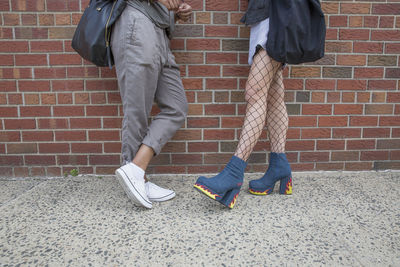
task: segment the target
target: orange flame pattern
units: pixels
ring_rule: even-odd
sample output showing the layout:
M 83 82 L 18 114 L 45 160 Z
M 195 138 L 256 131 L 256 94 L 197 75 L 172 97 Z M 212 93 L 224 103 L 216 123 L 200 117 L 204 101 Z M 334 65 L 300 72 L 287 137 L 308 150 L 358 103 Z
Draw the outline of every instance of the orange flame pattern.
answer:
M 291 195 L 292 193 L 292 178 L 290 177 L 288 182 L 286 186 L 285 194 L 287 195 Z
M 228 207 L 232 209 L 234 206 L 237 200 L 238 194 L 240 193 L 236 193 L 231 202 L 228 206 Z
M 258 195 L 268 195 L 271 188 L 268 188 L 268 189 L 264 191 L 260 191 L 254 190 L 250 188 L 249 191 L 251 194 Z
M 216 197 L 220 197 L 219 195 L 212 192 L 206 187 L 200 184 L 197 183 L 193 186 L 201 192 L 208 196 L 209 197 L 215 200 L 216 200 Z

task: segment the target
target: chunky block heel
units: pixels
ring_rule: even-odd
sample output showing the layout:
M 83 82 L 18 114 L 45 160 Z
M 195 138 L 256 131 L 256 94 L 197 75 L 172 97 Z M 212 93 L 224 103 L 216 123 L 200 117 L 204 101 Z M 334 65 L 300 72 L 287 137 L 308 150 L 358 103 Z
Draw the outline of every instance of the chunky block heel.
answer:
M 234 189 L 230 191 L 227 192 L 221 200 L 219 200 L 219 202 L 228 207 L 232 209 L 233 208 L 235 204 L 240 191 L 240 188 L 236 189 Z
M 290 176 L 285 178 L 284 178 L 280 180 L 280 194 L 291 195 L 292 193 L 292 186 L 293 188 L 292 181 L 292 177 Z

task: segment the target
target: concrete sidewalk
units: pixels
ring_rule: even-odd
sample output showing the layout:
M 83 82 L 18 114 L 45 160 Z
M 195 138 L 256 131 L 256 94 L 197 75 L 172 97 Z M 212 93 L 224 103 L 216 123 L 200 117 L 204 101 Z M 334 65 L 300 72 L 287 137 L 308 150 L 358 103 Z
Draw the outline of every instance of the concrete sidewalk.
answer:
M 319 172 L 315 173 L 295 173 L 293 180 L 293 196 L 283 196 L 275 193 L 269 196 L 254 196 L 247 193 L 248 181 L 258 175 L 246 175 L 246 181 L 235 207 L 230 210 L 198 193 L 192 186 L 197 176 L 180 175 L 151 177 L 155 183 L 176 190 L 176 199 L 163 203 L 153 203 L 153 209 L 148 210 L 135 206 L 126 196 L 114 177 L 83 177 L 48 179 L 0 179 L 0 265 L 48 266 L 283 266 L 322 266 L 400 266 L 400 172 Z

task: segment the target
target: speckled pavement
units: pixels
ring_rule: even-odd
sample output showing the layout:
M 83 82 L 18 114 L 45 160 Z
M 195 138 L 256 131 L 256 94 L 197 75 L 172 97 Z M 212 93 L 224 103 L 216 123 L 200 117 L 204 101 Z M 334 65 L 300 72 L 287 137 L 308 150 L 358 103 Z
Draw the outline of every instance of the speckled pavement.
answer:
M 275 193 L 269 196 L 253 196 L 248 193 L 248 180 L 257 176 L 246 174 L 246 181 L 235 207 L 230 210 L 200 194 L 192 186 L 197 176 L 155 176 L 151 179 L 159 185 L 173 188 L 177 194 L 176 199 L 166 202 L 153 204 L 153 209 L 149 210 L 135 206 L 125 195 L 114 176 L 100 177 L 76 177 L 49 179 L 0 179 L 0 266 L 234 266 L 400 266 L 400 172 L 316 172 L 312 173 L 294 173 L 294 196 L 283 196 Z

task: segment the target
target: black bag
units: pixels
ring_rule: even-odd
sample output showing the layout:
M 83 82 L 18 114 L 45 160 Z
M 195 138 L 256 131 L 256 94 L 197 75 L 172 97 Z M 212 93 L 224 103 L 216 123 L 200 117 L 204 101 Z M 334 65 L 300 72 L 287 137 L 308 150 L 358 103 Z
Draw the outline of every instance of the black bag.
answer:
M 293 64 L 316 61 L 324 56 L 325 40 L 326 28 L 324 15 L 319 0 L 271 0 L 269 22 L 270 24 L 266 48 L 269 55 L 278 62 Z
M 75 31 L 71 45 L 73 49 L 79 53 L 82 57 L 98 66 L 109 66 L 111 69 L 114 64 L 114 61 L 110 46 L 111 32 L 111 27 L 115 22 L 125 8 L 127 3 L 126 0 L 91 0 L 88 6 L 85 10 Z

